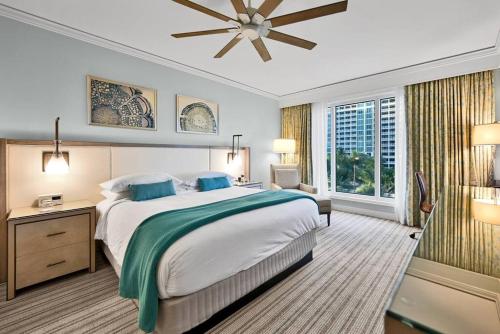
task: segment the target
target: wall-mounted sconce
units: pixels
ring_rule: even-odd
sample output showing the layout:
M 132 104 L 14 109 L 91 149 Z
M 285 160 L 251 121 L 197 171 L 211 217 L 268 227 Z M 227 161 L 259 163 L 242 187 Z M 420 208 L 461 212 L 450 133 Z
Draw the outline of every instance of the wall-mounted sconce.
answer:
M 51 152 L 42 152 L 42 169 L 44 173 L 51 174 L 65 174 L 69 172 L 69 152 L 62 152 L 58 149 L 61 142 L 59 139 L 59 122 L 60 118 L 58 116 L 55 121 L 55 138 L 54 143 L 55 147 L 55 151 Z
M 238 135 L 233 135 L 232 144 L 232 151 L 228 153 L 227 154 L 227 163 L 229 164 L 230 162 L 240 158 L 239 154 L 240 148 L 240 137 L 242 137 L 242 135 L 240 134 Z M 235 148 L 235 145 L 235 139 L 237 139 L 237 144 Z

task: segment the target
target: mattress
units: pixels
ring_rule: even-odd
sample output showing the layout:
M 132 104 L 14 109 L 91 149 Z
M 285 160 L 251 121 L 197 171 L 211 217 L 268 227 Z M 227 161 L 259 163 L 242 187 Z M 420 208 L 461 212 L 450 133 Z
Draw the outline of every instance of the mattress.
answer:
M 317 204 L 309 199 L 300 199 L 295 201 L 258 209 L 224 218 L 200 228 L 177 240 L 163 255 L 158 265 L 157 284 L 160 298 L 164 299 L 189 295 L 212 285 L 249 268 L 284 248 L 294 240 L 317 228 L 320 224 Z M 104 241 L 116 262 L 121 266 L 129 240 L 137 227 L 147 218 L 159 212 L 196 206 L 244 196 L 255 193 L 262 190 L 239 187 L 233 187 L 206 192 L 191 192 L 144 202 L 120 201 L 109 203 L 99 203 L 100 216 L 95 237 Z
M 276 253 L 266 258 L 249 268 L 212 285 L 189 295 L 167 299 L 160 301 L 156 332 L 164 334 L 180 334 L 206 321 L 213 315 L 285 270 L 308 254 L 316 245 L 315 229 L 296 239 Z M 114 258 L 109 249 L 104 245 L 104 251 L 118 276 L 120 276 L 121 267 Z

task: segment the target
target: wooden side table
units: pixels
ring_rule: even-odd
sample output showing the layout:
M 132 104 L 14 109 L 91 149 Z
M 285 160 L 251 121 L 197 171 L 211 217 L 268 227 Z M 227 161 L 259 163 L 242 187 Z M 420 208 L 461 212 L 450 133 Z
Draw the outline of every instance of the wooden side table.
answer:
M 8 300 L 15 297 L 16 290 L 51 279 L 77 271 L 88 268 L 89 272 L 95 272 L 95 243 L 94 239 L 96 220 L 96 212 L 95 205 L 89 201 L 76 201 L 53 207 L 49 209 L 34 208 L 30 207 L 12 209 L 8 219 L 8 265 L 7 296 Z

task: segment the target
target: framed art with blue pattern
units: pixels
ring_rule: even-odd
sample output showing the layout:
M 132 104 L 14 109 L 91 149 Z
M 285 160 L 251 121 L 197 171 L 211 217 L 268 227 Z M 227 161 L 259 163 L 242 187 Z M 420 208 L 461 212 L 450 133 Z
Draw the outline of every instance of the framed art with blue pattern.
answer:
M 155 89 L 147 88 L 109 80 L 88 75 L 87 78 L 88 113 L 89 125 L 126 128 L 130 129 L 157 130 L 157 93 Z
M 195 97 L 177 95 L 177 132 L 184 133 L 190 133 L 210 135 L 218 135 L 219 111 L 219 107 L 217 103 L 200 99 Z

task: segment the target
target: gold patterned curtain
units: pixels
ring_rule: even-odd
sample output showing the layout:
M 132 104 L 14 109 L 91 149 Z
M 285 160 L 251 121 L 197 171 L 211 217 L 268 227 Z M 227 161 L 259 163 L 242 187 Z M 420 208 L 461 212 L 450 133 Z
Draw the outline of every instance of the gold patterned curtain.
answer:
M 311 137 L 311 104 L 305 104 L 296 106 L 283 108 L 281 110 L 281 126 L 281 137 L 287 139 L 294 139 L 296 142 L 296 151 L 295 155 L 286 155 L 283 163 L 298 163 L 302 173 L 301 178 L 303 183 L 308 184 L 312 183 L 312 170 Z
M 419 209 L 418 202 L 419 198 L 418 187 L 413 174 L 417 171 L 423 171 L 429 184 L 429 190 L 430 200 L 434 202 L 445 185 L 466 185 L 489 186 L 493 183 L 493 167 L 494 147 L 486 146 L 471 146 L 471 132 L 473 125 L 495 123 L 495 102 L 493 76 L 492 70 L 460 76 L 412 85 L 405 87 L 406 99 L 408 166 L 408 223 L 412 226 L 423 226 L 425 222 L 425 216 Z

